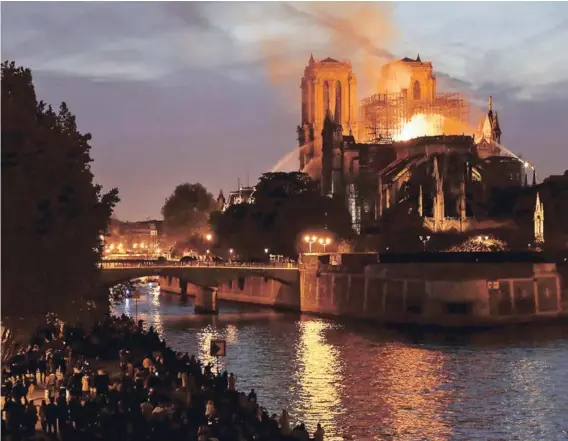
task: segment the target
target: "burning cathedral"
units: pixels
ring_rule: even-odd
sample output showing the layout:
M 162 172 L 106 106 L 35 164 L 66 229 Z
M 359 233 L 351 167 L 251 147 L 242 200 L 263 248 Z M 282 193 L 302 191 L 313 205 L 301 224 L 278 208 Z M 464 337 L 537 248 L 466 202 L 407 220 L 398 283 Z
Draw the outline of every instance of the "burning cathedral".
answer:
M 403 58 L 385 65 L 381 70 L 376 87 L 377 93 L 358 102 L 357 79 L 350 62 L 328 58 L 318 61 L 311 56 L 301 81 L 301 123 L 298 128 L 300 170 L 320 181 L 323 195 L 344 197 L 351 214 L 354 228 L 360 232 L 398 205 L 406 205 L 405 212 L 413 212 L 421 218 L 424 227 L 434 232 L 455 230 L 460 232 L 475 229 L 477 220 L 472 215 L 472 192 L 487 194 L 496 187 L 528 185 L 527 173 L 529 165 L 501 145 L 501 130 L 498 117 L 489 98 L 487 111 L 474 134 L 469 123 L 469 103 L 460 93 L 439 93 L 432 63 L 417 59 Z

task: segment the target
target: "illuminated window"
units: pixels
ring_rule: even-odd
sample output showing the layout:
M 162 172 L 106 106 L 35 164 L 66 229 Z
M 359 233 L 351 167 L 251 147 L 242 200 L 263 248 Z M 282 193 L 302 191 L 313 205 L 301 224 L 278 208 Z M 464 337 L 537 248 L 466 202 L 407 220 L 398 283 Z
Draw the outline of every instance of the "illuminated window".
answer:
M 327 113 L 329 109 L 330 103 L 329 88 L 329 84 L 326 80 L 323 85 L 323 104 L 324 118 Z
M 413 86 L 413 96 L 414 100 L 420 100 L 421 98 L 421 87 L 419 81 L 415 81 L 414 85 Z
M 338 81 L 336 85 L 335 109 L 335 122 L 340 123 L 341 123 L 341 114 L 342 96 L 342 92 L 341 83 Z

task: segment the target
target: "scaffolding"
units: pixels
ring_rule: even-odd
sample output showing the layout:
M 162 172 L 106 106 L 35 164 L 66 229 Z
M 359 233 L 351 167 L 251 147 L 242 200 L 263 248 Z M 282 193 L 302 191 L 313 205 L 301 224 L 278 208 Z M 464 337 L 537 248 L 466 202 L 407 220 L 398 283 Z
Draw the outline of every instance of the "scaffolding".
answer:
M 369 143 L 389 143 L 400 134 L 404 126 L 417 114 L 434 115 L 443 117 L 433 121 L 439 134 L 457 135 L 459 131 L 458 127 L 462 128 L 469 127 L 469 104 L 459 92 L 439 93 L 434 99 L 416 100 L 408 100 L 407 89 L 397 93 L 376 94 L 361 100 L 360 113 L 364 127 L 360 135 L 361 141 Z M 447 121 L 453 121 L 455 126 L 453 130 L 447 131 Z

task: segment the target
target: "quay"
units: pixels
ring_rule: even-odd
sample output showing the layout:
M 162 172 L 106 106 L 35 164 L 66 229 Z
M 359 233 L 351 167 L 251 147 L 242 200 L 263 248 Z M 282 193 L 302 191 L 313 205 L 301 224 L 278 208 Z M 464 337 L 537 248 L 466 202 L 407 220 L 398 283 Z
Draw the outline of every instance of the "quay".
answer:
M 302 254 L 298 267 L 291 264 L 280 265 L 184 265 L 163 263 L 159 266 L 141 265 L 136 267 L 140 275 L 158 275 L 160 280 L 160 289 L 165 293 L 195 296 L 196 312 L 215 313 L 217 301 L 221 300 L 260 305 L 312 314 L 370 320 L 380 323 L 455 327 L 486 326 L 558 320 L 568 318 L 568 264 L 564 256 L 556 257 L 550 261 L 534 255 L 499 253 L 423 253 L 416 256 L 368 253 L 320 254 Z M 119 266 L 102 270 L 119 272 Z M 122 269 L 134 269 L 126 264 Z

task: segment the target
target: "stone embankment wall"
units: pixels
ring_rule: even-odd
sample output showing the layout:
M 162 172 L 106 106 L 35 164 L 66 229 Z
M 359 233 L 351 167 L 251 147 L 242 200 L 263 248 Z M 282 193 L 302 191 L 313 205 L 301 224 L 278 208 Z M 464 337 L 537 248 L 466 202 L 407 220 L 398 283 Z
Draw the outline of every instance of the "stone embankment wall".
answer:
M 244 277 L 218 286 L 217 295 L 218 300 L 232 301 L 242 303 L 246 303 L 299 311 L 300 305 L 299 285 L 288 285 L 276 280 L 259 276 Z M 180 280 L 176 278 L 160 277 L 160 289 L 164 292 L 174 294 L 181 294 Z M 195 296 L 200 289 L 188 283 L 186 289 L 187 295 Z
M 342 272 L 340 267 L 321 264 L 314 260 L 305 260 L 301 267 L 300 279 L 302 312 L 371 319 L 385 322 L 456 326 L 530 321 L 568 316 L 568 287 L 561 279 L 554 264 L 506 263 L 426 263 L 378 264 L 367 266 L 359 271 Z

